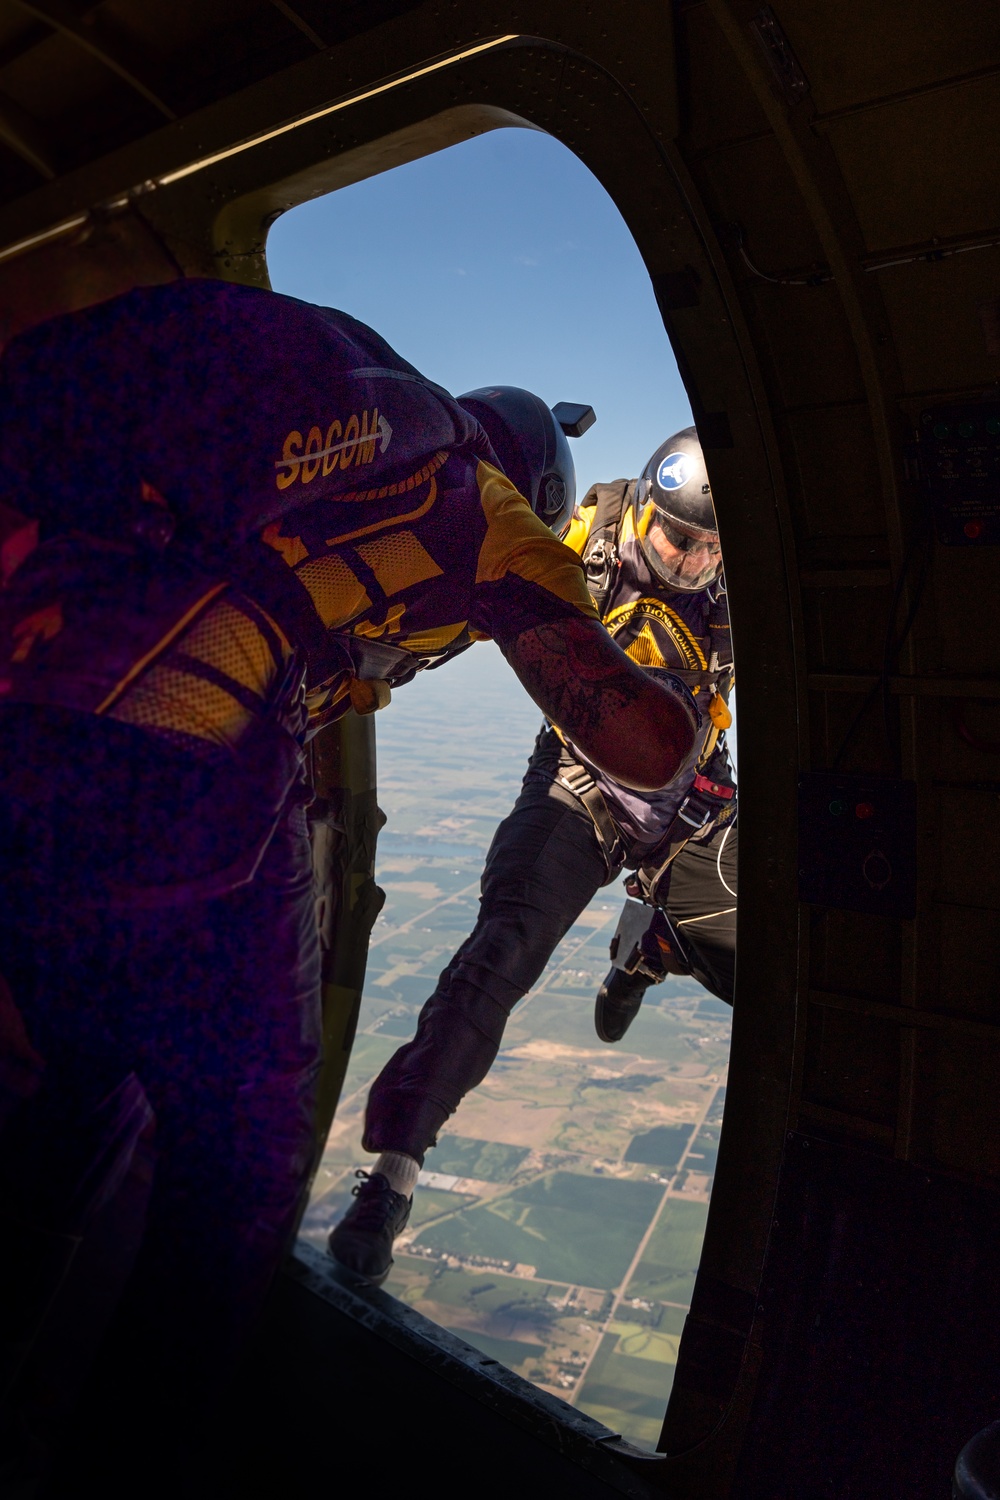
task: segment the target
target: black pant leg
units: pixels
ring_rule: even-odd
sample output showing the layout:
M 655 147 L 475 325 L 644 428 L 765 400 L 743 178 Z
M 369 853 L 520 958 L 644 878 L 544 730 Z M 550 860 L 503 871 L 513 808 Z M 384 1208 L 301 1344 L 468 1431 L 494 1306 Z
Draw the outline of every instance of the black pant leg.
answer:
M 732 1004 L 736 960 L 737 868 L 738 831 L 735 823 L 720 832 L 707 844 L 688 843 L 674 862 L 666 908 L 694 960 L 692 973 L 708 990 L 727 1003 Z
M 47 1062 L 46 1082 L 34 1098 L 10 1100 L 0 1138 L 0 1185 L 21 1219 L 45 1232 L 87 1233 L 89 1219 L 112 1188 L 152 1107 L 155 1118 L 155 1164 L 142 1241 L 115 1324 L 106 1339 L 105 1380 L 116 1382 L 110 1408 L 150 1431 L 150 1447 L 194 1432 L 239 1352 L 286 1246 L 314 1156 L 314 1101 L 321 1046 L 318 947 L 309 845 L 303 808 L 290 807 L 249 883 L 220 898 L 116 912 L 92 904 L 86 851 L 129 853 L 127 830 L 159 829 L 174 802 L 177 846 L 190 837 L 193 856 L 202 854 L 206 833 L 188 816 L 190 779 L 165 755 L 157 778 L 158 749 L 136 739 L 136 766 L 115 757 L 125 736 L 109 733 L 105 768 L 98 729 L 82 724 L 79 737 L 93 754 L 83 770 L 62 739 L 50 745 L 40 733 L 5 765 L 53 767 L 60 776 L 42 778 L 34 804 L 20 786 L 9 791 L 0 772 L 0 829 L 8 832 L 0 857 L 0 887 L 19 922 L 0 932 L 0 962 L 11 978 L 31 1039 Z M 104 1410 L 94 1418 L 96 1432 L 106 1432 Z M 56 807 L 49 784 L 63 789 Z M 139 796 L 149 782 L 156 797 Z
M 315 1152 L 314 1108 L 320 1056 L 319 965 L 311 859 L 304 812 L 296 807 L 279 826 L 253 881 L 228 896 L 129 926 L 133 944 L 120 979 L 145 979 L 145 991 L 124 1031 L 156 1118 L 156 1167 L 146 1233 L 126 1302 L 137 1328 L 148 1328 L 178 1362 L 190 1361 L 199 1346 L 210 1346 L 220 1375 L 241 1347 L 285 1250 Z
M 480 911 L 474 930 L 440 976 L 436 990 L 421 1010 L 416 1037 L 397 1051 L 371 1087 L 366 1114 L 365 1150 L 400 1150 L 420 1160 L 463 1097 L 483 1080 L 497 1055 L 507 1018 L 517 1001 L 535 984 L 563 936 L 609 876 L 592 821 L 580 805 L 558 786 L 528 777 L 512 813 L 498 826 L 484 868 Z

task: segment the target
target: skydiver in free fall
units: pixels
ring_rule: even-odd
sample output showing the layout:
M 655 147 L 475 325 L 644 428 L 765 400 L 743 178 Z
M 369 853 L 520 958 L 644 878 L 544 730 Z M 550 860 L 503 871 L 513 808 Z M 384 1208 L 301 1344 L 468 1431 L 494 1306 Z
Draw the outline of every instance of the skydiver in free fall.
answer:
M 629 897 L 611 947 L 613 965 L 596 998 L 596 1034 L 607 1044 L 622 1040 L 650 987 L 670 974 L 692 974 L 712 993 L 731 1004 L 735 964 L 737 831 L 735 779 L 726 744 L 733 659 L 718 526 L 701 446 L 694 427 L 676 433 L 655 451 L 637 480 L 595 485 L 572 516 L 564 539 L 583 561 L 592 596 L 605 626 L 635 664 L 690 691 L 699 722 L 692 751 L 668 785 L 654 792 L 636 792 L 596 766 L 568 727 L 550 716 L 538 736 L 516 804 L 494 835 L 483 872 L 481 904 L 475 928 L 440 976 L 437 987 L 421 1011 L 415 1037 L 396 1052 L 370 1087 L 363 1148 L 379 1155 L 370 1174 L 359 1171 L 354 1203 L 329 1237 L 330 1253 L 344 1267 L 377 1284 L 391 1270 L 393 1241 L 405 1226 L 424 1156 L 464 1096 L 484 1079 L 498 1053 L 508 1016 L 538 980 L 556 947 L 598 890 L 626 869 Z M 502 442 L 502 409 L 477 413 L 494 443 Z

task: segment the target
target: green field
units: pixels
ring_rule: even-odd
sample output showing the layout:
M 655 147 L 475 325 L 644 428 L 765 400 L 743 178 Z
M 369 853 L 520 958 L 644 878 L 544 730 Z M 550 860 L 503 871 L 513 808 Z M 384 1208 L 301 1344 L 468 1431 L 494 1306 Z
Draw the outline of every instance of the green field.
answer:
M 343 1090 L 344 1095 L 350 1094 L 373 1079 L 396 1050 L 399 1044 L 394 1038 L 375 1035 L 359 1035 L 356 1039 L 352 1051 Z
M 674 1375 L 674 1365 L 671 1361 L 629 1356 L 618 1352 L 619 1336 L 615 1332 L 604 1335 L 590 1368 L 577 1404 L 612 1427 L 636 1430 L 636 1417 L 654 1425 L 654 1430 L 646 1429 L 640 1435 L 647 1440 L 655 1437 L 662 1422 Z
M 691 1033 L 690 1023 L 677 1017 L 675 1012 L 659 1006 L 644 1006 L 629 1031 L 627 1046 L 646 1062 L 663 1061 L 672 1064 L 694 1060 L 695 1054 L 685 1047 L 685 1040 Z M 728 1040 L 720 1039 L 719 1045 L 697 1055 L 697 1060 L 715 1066 L 714 1057 L 728 1053 Z
M 602 1214 L 613 1213 L 619 1222 L 626 1222 L 633 1226 L 645 1227 L 660 1196 L 657 1185 L 626 1180 L 587 1176 L 564 1172 L 555 1172 L 535 1180 L 516 1190 L 512 1196 L 520 1202 L 542 1205 L 549 1209 L 559 1209 L 583 1214 L 596 1223 Z
M 670 1004 L 678 1001 L 684 1001 L 694 1004 L 705 997 L 705 991 L 698 981 L 691 977 L 671 976 L 648 992 L 646 1003 Z M 731 1017 L 731 1007 L 726 1007 L 727 1012 Z
M 503 1050 L 522 1045 L 528 1040 L 557 1038 L 565 1046 L 591 1050 L 600 1046 L 593 1027 L 593 999 L 560 992 L 549 991 L 541 994 L 520 1010 L 515 1010 L 506 1030 Z
M 609 1332 L 618 1334 L 618 1344 L 615 1351 L 618 1355 L 659 1363 L 675 1364 L 680 1340 L 679 1335 L 673 1335 L 649 1328 L 637 1323 L 617 1320 L 610 1325 Z
M 577 996 L 563 991 L 547 991 L 531 1001 L 522 1012 L 516 1009 L 505 1034 L 504 1049 L 519 1046 L 532 1039 L 550 1040 L 557 1037 L 561 1044 L 593 1052 L 602 1047 L 594 1031 L 593 1002 L 602 975 L 595 967 L 595 981 L 591 992 Z M 629 1032 L 627 1041 L 606 1054 L 610 1057 L 641 1057 L 645 1062 L 660 1061 L 674 1063 L 685 1054 L 682 1039 L 691 1032 L 691 1025 L 656 1005 L 644 1006 Z M 606 953 L 602 963 L 606 967 Z
M 721 1128 L 716 1125 L 702 1125 L 702 1128 L 691 1143 L 691 1150 L 684 1167 L 690 1167 L 691 1172 L 706 1172 L 710 1176 L 715 1176 L 715 1164 L 718 1160 L 718 1142 L 720 1142 Z
M 609 1289 L 619 1285 L 658 1201 L 659 1189 L 656 1184 L 606 1179 L 559 1172 L 546 1176 L 492 1202 L 474 1207 L 421 1231 L 418 1242 L 441 1252 L 519 1262 L 535 1266 L 539 1278 Z
M 663 1083 L 663 1074 L 654 1074 L 634 1073 L 611 1078 L 586 1078 L 577 1087 L 580 1092 L 587 1089 L 607 1090 L 620 1093 L 631 1093 L 640 1092 L 651 1086 Z
M 694 1143 L 693 1149 L 686 1159 L 686 1167 L 692 1172 L 705 1174 L 711 1176 L 715 1173 L 718 1153 L 717 1148 L 710 1143 L 704 1142 L 699 1140 Z
M 370 995 L 377 995 L 381 992 L 389 998 L 397 997 L 404 1003 L 418 1007 L 433 993 L 436 982 L 436 976 L 422 975 L 401 975 L 392 980 L 389 986 L 383 987 L 371 985 L 365 997 L 366 1003 Z M 372 977 L 375 977 L 375 963 L 372 967 Z M 426 944 L 426 933 L 422 937 L 424 947 Z
M 425 1164 L 430 1171 L 498 1183 L 509 1182 L 528 1153 L 528 1148 L 484 1141 L 462 1136 L 445 1134 L 435 1149 L 428 1155 Z
M 414 1035 L 416 1029 L 417 1019 L 416 1013 L 411 1010 L 404 1014 L 391 1014 L 384 1017 L 378 1025 L 376 1035 L 392 1038 L 408 1039 Z
M 675 1170 L 691 1137 L 693 1125 L 659 1126 L 633 1137 L 625 1154 L 624 1161 L 657 1166 L 671 1173 Z
M 717 1091 L 705 1118 L 705 1125 L 721 1125 L 723 1117 L 726 1093 L 726 1087 L 721 1087 Z
M 322 1234 L 323 1239 L 351 1203 L 351 1190 L 354 1185 L 353 1177 L 340 1183 L 321 1197 L 311 1201 L 302 1222 L 302 1233 L 312 1238 Z
M 581 1402 L 575 1403 L 613 1432 L 622 1435 L 633 1445 L 651 1452 L 655 1451 L 662 1425 L 662 1417 L 647 1418 L 612 1407 L 589 1401 L 584 1408 Z
M 413 1196 L 413 1201 L 409 1223 L 414 1227 L 418 1227 L 431 1221 L 460 1210 L 475 1201 L 472 1196 L 445 1190 L 421 1186 Z
M 536 1282 L 492 1272 L 479 1273 L 458 1269 L 434 1267 L 432 1280 L 423 1296 L 441 1307 L 473 1308 L 479 1317 L 487 1320 L 501 1309 L 511 1309 L 520 1316 L 528 1312 L 532 1304 L 541 1304 L 547 1318 L 548 1314 L 547 1294 L 561 1295 L 563 1288 L 554 1288 L 547 1282 Z M 401 1271 L 427 1274 L 429 1263 L 419 1257 L 408 1257 L 403 1253 L 396 1256 Z M 394 1290 L 390 1280 L 389 1290 Z
M 662 1315 L 657 1325 L 657 1331 L 666 1334 L 681 1335 L 687 1315 L 685 1309 L 674 1307 L 663 1307 Z
M 689 1303 L 700 1256 L 708 1205 L 671 1199 L 660 1218 L 644 1254 L 629 1284 L 629 1294 L 658 1300 Z

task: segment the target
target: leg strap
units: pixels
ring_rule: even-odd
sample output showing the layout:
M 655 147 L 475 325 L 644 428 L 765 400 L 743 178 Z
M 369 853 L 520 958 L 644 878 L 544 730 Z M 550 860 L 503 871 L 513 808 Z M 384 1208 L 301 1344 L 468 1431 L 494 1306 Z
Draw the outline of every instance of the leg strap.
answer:
M 593 822 L 601 852 L 605 860 L 610 880 L 624 864 L 626 852 L 620 833 L 609 811 L 602 793 L 587 770 L 577 762 L 564 750 L 560 758 L 558 768 L 554 779 L 581 803 Z

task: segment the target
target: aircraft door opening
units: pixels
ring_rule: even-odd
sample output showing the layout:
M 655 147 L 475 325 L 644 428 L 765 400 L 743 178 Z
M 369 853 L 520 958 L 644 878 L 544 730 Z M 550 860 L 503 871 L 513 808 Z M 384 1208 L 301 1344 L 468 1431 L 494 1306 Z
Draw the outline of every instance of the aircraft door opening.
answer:
M 727 823 L 692 862 L 700 885 L 678 879 L 674 888 L 675 959 L 649 990 L 629 1034 L 611 1047 L 594 1030 L 595 995 L 610 972 L 609 948 L 626 898 L 619 870 L 603 887 L 595 875 L 544 970 L 514 1010 L 495 1064 L 430 1149 L 386 1288 L 484 1352 L 647 1448 L 657 1443 L 697 1268 L 719 1141 L 728 1066 L 730 1011 L 689 969 L 733 965 L 735 824 Z M 284 217 L 270 232 L 267 261 L 274 289 L 343 308 L 373 325 L 416 365 L 453 391 L 498 382 L 529 386 L 550 401 L 592 402 L 598 423 L 573 446 L 580 501 L 593 483 L 636 479 L 671 434 L 690 427 L 690 412 L 644 267 L 620 216 L 586 168 L 553 139 L 538 132 L 500 130 L 341 191 Z M 498 823 L 512 809 L 540 717 L 493 645 L 480 646 L 400 692 L 377 721 L 379 802 L 389 820 L 379 836 L 376 875 L 388 898 L 373 932 L 356 1040 L 302 1236 L 320 1250 L 350 1204 L 356 1169 L 375 1165 L 359 1146 L 368 1087 L 407 1037 L 440 972 L 476 924 L 482 863 Z M 696 612 L 713 610 L 715 638 L 696 623 L 684 588 L 671 590 L 641 561 L 641 581 L 611 618 L 643 664 L 704 671 L 725 627 L 723 581 L 714 595 L 695 589 Z M 706 720 L 715 684 L 691 679 Z M 688 460 L 661 454 L 668 483 Z M 711 744 L 727 715 L 720 695 Z M 654 909 L 631 898 L 628 907 L 649 917 Z

